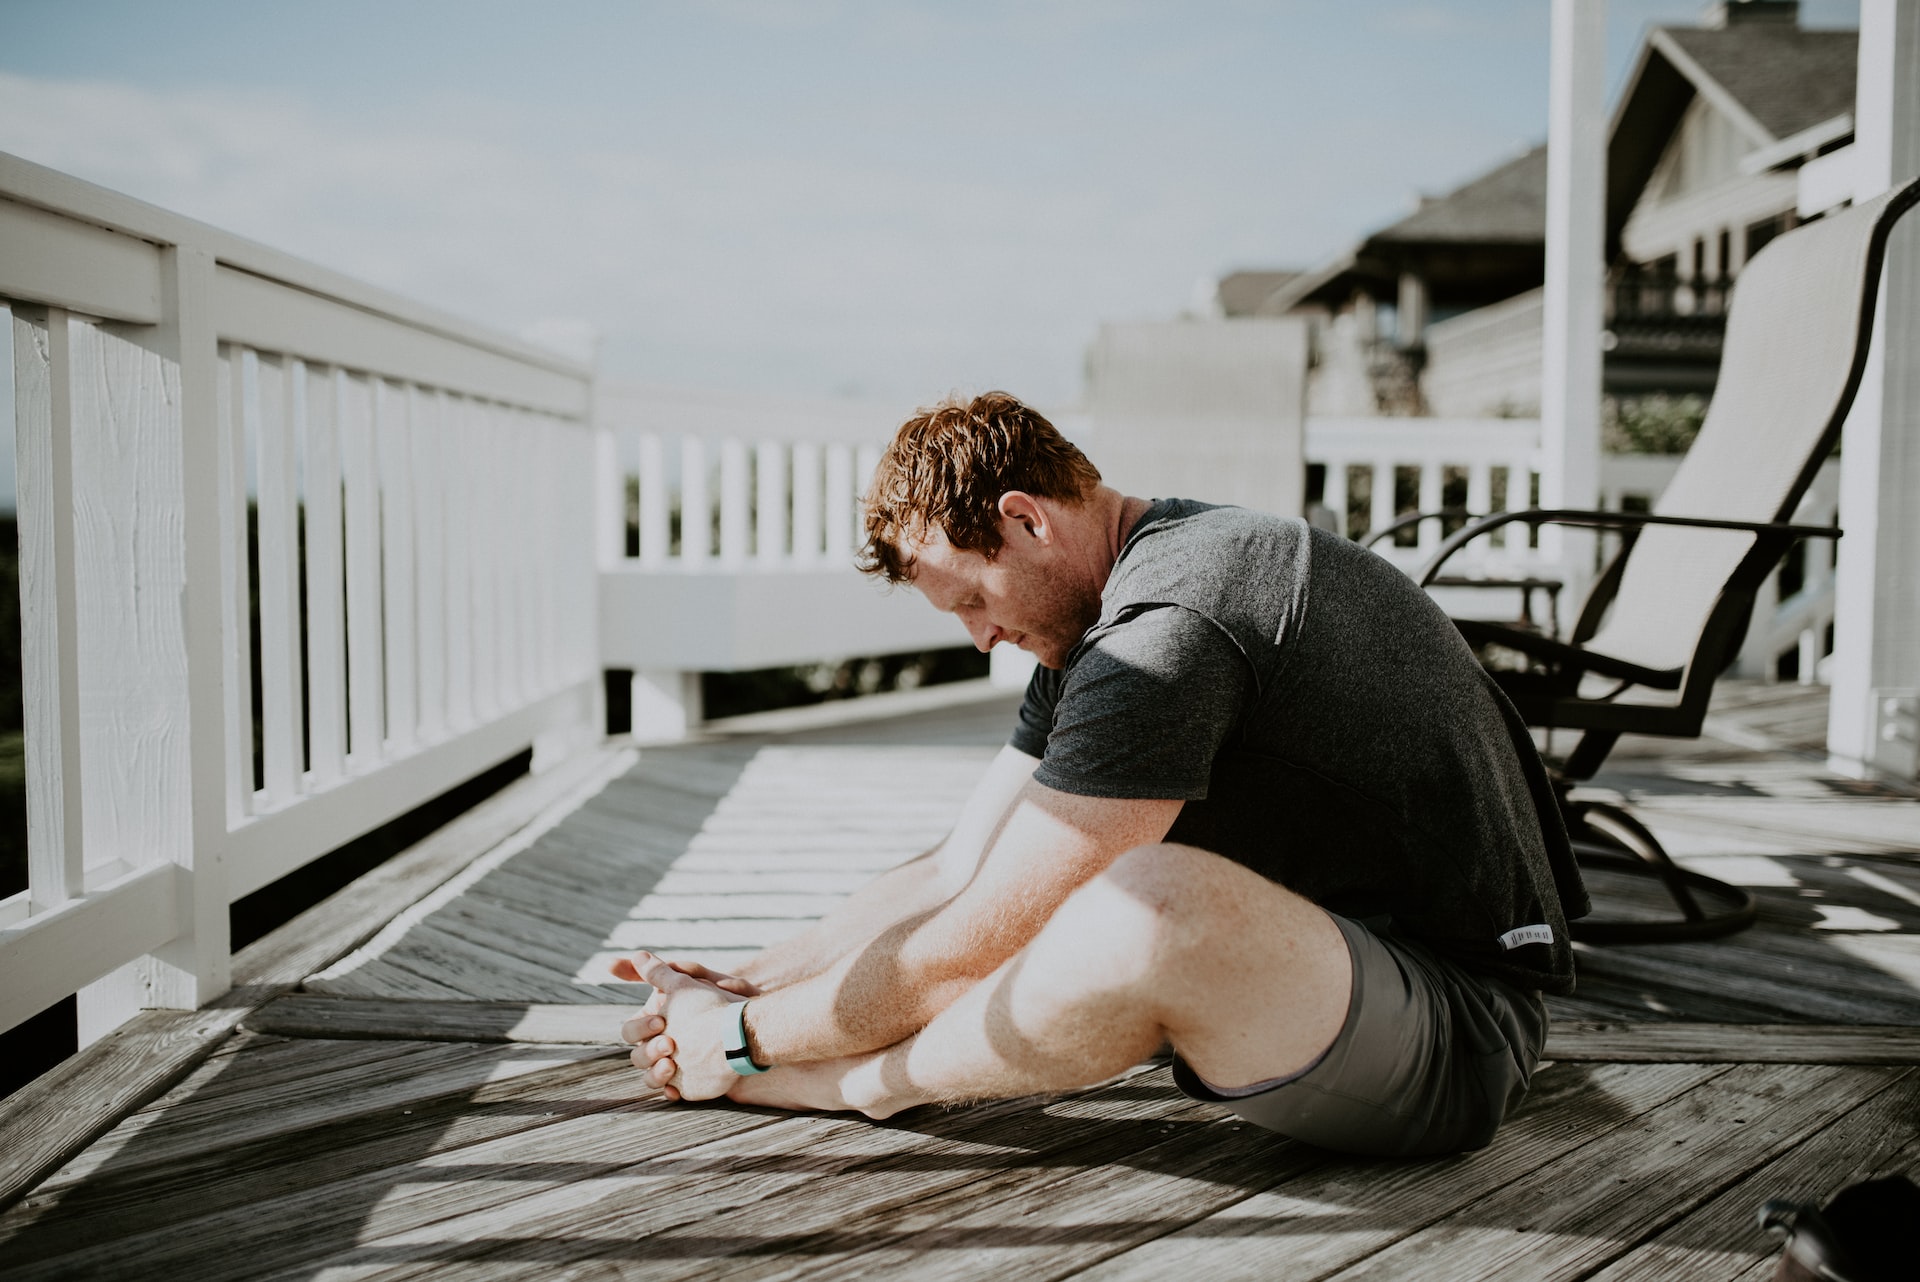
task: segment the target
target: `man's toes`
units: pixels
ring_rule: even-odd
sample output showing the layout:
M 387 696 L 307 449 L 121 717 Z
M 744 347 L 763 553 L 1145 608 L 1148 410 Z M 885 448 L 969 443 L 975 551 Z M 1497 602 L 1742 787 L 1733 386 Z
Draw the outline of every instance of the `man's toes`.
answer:
M 664 1058 L 655 1061 L 648 1067 L 646 1075 L 649 1082 L 656 1087 L 666 1087 L 677 1073 L 677 1067 L 671 1059 Z
M 673 1055 L 675 1051 L 675 1044 L 672 1038 L 663 1034 L 650 1039 L 646 1045 L 646 1051 L 650 1060 L 657 1061 L 664 1059 Z

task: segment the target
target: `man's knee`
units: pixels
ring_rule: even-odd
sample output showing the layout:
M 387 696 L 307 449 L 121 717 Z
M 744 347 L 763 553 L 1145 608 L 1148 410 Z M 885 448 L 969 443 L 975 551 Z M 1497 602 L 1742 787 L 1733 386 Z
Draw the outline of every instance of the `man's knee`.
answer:
M 1124 953 L 1131 957 L 1155 958 L 1184 944 L 1218 923 L 1221 901 L 1248 889 L 1239 883 L 1247 877 L 1271 889 L 1279 889 L 1218 855 L 1192 847 L 1168 842 L 1131 848 L 1067 899 L 1048 926 L 1052 933 L 1071 936 L 1078 947 Z

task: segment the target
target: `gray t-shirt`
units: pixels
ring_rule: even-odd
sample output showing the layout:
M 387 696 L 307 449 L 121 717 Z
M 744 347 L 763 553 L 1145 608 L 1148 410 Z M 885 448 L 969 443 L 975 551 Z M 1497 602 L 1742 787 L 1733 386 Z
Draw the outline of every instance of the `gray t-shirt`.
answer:
M 1572 991 L 1573 967 L 1565 921 L 1589 908 L 1545 772 L 1525 727 L 1442 611 L 1399 570 L 1356 544 L 1298 521 L 1181 500 L 1158 500 L 1131 530 L 1104 592 L 1100 616 L 1058 670 L 1038 669 L 1029 686 L 1011 745 L 1042 760 L 1034 778 L 1044 786 L 1079 795 L 1186 800 L 1169 838 L 1223 855 L 1345 917 L 1391 919 L 1392 929 L 1475 971 L 1559 994 Z

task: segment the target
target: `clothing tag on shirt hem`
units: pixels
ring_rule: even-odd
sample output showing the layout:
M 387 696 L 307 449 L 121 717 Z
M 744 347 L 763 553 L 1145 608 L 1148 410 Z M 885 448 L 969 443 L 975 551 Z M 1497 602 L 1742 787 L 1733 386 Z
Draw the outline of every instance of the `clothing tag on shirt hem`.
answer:
M 1517 928 L 1499 936 L 1499 943 L 1507 950 L 1534 943 L 1551 944 L 1554 938 L 1552 927 L 1544 923 Z

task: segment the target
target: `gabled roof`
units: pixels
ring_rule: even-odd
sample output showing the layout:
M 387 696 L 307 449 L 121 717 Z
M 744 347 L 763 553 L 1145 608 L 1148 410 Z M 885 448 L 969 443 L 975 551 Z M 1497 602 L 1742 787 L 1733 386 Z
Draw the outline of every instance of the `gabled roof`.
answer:
M 1665 27 L 1651 29 L 1613 117 L 1608 148 L 1607 254 L 1617 254 L 1620 233 L 1690 102 L 1703 96 L 1761 149 L 1850 115 L 1854 103 L 1858 32 L 1807 30 L 1788 23 L 1751 23 L 1712 29 Z
M 1670 42 L 1707 78 L 1722 87 L 1776 141 L 1854 110 L 1858 33 L 1854 31 L 1808 31 L 1784 24 L 1734 25 L 1723 30 L 1660 27 L 1655 34 L 1662 44 Z
M 1424 198 L 1418 210 L 1364 239 L 1360 244 L 1322 268 L 1301 275 L 1269 295 L 1259 310 L 1276 315 L 1309 300 L 1327 301 L 1364 279 L 1386 289 L 1406 266 L 1460 249 L 1481 249 L 1471 270 L 1508 274 L 1517 269 L 1505 259 L 1520 258 L 1518 273 L 1526 276 L 1545 248 L 1546 146 L 1542 144 L 1440 197 Z M 1500 261 L 1485 261 L 1488 254 Z
M 1424 199 L 1416 212 L 1369 237 L 1364 244 L 1493 241 L 1523 243 L 1544 242 L 1546 213 L 1546 148 L 1543 143 L 1523 155 L 1500 166 L 1441 197 Z

